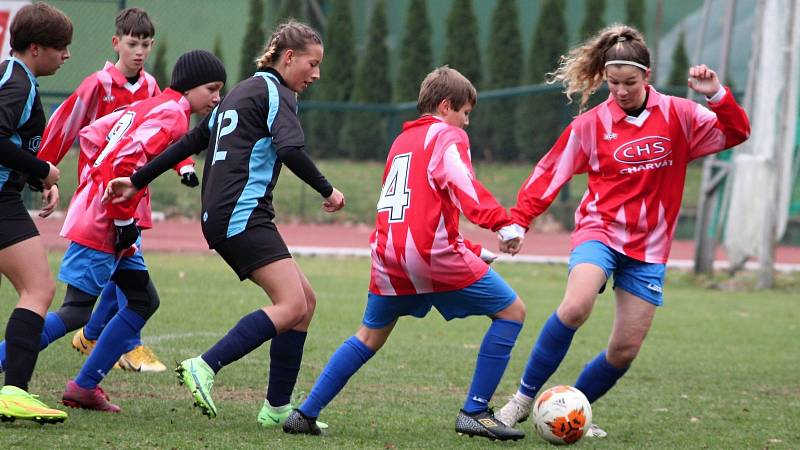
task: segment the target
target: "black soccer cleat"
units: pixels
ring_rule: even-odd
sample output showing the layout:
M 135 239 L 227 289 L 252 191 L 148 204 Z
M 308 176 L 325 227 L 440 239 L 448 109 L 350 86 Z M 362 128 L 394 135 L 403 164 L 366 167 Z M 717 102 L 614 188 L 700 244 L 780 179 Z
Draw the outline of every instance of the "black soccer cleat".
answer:
M 511 440 L 515 441 L 525 437 L 524 432 L 508 426 L 499 420 L 495 418 L 492 409 L 470 415 L 461 409 L 456 419 L 455 430 L 459 435 L 478 436 L 485 437 L 491 440 Z
M 292 434 L 298 434 L 321 435 L 322 431 L 316 423 L 316 418 L 309 418 L 302 414 L 299 410 L 295 409 L 289 415 L 284 422 L 283 427 L 284 432 Z

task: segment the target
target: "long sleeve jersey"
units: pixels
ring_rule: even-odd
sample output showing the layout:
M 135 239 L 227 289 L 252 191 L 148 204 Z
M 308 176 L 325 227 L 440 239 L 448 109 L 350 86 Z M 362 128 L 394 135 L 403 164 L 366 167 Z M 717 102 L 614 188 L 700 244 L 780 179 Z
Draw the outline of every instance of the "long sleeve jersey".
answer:
M 189 102 L 179 93 L 168 88 L 158 96 L 136 103 L 126 108 L 103 117 L 83 129 L 80 135 L 81 150 L 93 164 L 80 182 L 67 213 L 61 235 L 79 244 L 109 253 L 114 253 L 114 219 L 136 219 L 140 228 L 152 228 L 149 189 L 142 189 L 133 199 L 117 204 L 101 204 L 101 198 L 107 183 L 114 178 L 128 176 L 159 154 L 188 131 L 190 111 Z
M 575 228 L 572 235 L 572 246 L 591 240 L 597 240 L 634 259 L 650 263 L 665 263 L 668 259 L 682 197 L 687 165 L 693 160 L 739 144 L 749 137 L 749 120 L 728 89 L 717 103 L 709 102 L 710 110 L 690 100 L 660 94 L 650 85 L 645 110 L 637 117 L 629 117 L 610 96 L 605 102 L 577 117 L 565 130 L 552 148 L 538 163 L 519 191 L 516 205 L 511 211 L 513 222 L 527 228 L 532 220 L 546 210 L 562 187 L 574 174 L 588 172 L 588 187 L 575 214 Z
M 451 291 L 466 287 L 478 280 L 488 271 L 488 266 L 466 244 L 459 230 L 459 219 L 462 213 L 472 222 L 482 227 L 495 231 L 511 223 L 510 217 L 489 191 L 476 179 L 471 162 L 468 137 L 464 130 L 451 126 L 432 116 L 424 116 L 414 121 L 405 123 L 402 132 L 392 144 L 384 171 L 374 230 L 370 239 L 372 262 L 370 292 L 389 296 Z
M 57 165 L 67 153 L 83 128 L 98 119 L 138 101 L 153 97 L 161 93 L 154 77 L 141 69 L 137 82 L 131 84 L 112 62 L 107 62 L 102 69 L 86 77 L 76 90 L 54 112 L 47 125 L 43 135 L 41 149 L 38 154 L 39 158 Z M 78 162 L 78 172 L 79 180 L 92 162 L 81 151 Z M 179 171 L 181 167 L 194 165 L 190 157 L 178 164 L 175 169 Z

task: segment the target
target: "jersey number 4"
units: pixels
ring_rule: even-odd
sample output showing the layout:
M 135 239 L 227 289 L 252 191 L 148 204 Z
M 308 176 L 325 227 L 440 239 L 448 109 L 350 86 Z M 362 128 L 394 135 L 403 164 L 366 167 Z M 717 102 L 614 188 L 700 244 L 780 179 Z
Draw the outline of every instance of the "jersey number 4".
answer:
M 410 204 L 410 196 L 411 192 L 408 186 L 408 179 L 411 160 L 411 153 L 407 153 L 397 155 L 393 158 L 390 169 L 380 193 L 380 197 L 376 207 L 378 211 L 389 211 L 389 222 L 402 222 L 406 211 Z

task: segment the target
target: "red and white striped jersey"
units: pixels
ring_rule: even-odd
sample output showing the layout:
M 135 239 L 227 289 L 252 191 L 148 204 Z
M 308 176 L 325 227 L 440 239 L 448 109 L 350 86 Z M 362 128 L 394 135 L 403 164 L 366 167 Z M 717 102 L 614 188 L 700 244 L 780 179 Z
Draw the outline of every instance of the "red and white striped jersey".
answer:
M 597 240 L 634 259 L 650 263 L 665 263 L 668 258 L 682 197 L 687 166 L 690 161 L 736 145 L 747 139 L 750 131 L 748 118 L 728 88 L 719 103 L 709 103 L 710 110 L 690 100 L 661 94 L 650 86 L 646 109 L 637 118 L 629 117 L 610 96 L 605 102 L 577 117 L 565 130 L 552 148 L 538 163 L 519 191 L 516 206 L 510 210 L 514 222 L 527 228 L 533 219 L 544 212 L 553 201 L 561 188 L 574 174 L 588 172 L 588 187 L 575 214 L 575 228 L 572 235 L 572 247 L 589 240 Z
M 55 165 L 59 163 L 70 149 L 82 128 L 102 117 L 120 108 L 126 107 L 136 101 L 143 100 L 157 95 L 161 92 L 154 77 L 141 69 L 137 83 L 131 84 L 112 62 L 106 62 L 104 68 L 87 76 L 74 93 L 67 98 L 56 110 L 50 118 L 42 138 L 42 144 L 37 156 Z M 89 162 L 83 154 L 79 155 L 78 172 L 79 178 Z
M 405 123 L 402 132 L 395 140 L 390 150 L 384 172 L 380 197 L 378 202 L 375 228 L 370 239 L 372 261 L 370 293 L 389 296 L 451 291 L 466 287 L 478 280 L 488 271 L 488 265 L 468 246 L 459 231 L 460 213 L 477 225 L 495 231 L 512 222 L 506 211 L 476 178 L 472 167 L 468 138 L 465 131 L 447 124 L 437 117 L 424 116 L 416 120 Z
M 133 199 L 117 204 L 102 204 L 101 199 L 107 183 L 114 178 L 128 176 L 159 154 L 188 131 L 191 108 L 189 103 L 181 93 L 167 89 L 158 96 L 135 103 L 127 108 L 102 117 L 83 129 L 80 134 L 81 150 L 93 164 L 82 179 L 70 204 L 61 235 L 79 244 L 109 253 L 114 253 L 115 229 L 113 219 L 125 219 L 136 218 L 139 228 L 152 228 L 149 188 L 145 187 Z

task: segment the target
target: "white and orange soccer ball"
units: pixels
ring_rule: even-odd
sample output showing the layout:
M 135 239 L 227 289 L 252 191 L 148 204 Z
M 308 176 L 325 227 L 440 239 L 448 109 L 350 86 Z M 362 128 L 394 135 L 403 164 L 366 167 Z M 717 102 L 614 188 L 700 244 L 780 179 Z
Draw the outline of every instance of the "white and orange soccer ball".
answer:
M 578 442 L 584 435 L 592 423 L 592 415 L 591 406 L 585 395 L 576 388 L 565 385 L 559 385 L 550 388 L 541 393 L 534 403 L 533 414 L 533 424 L 540 437 L 554 444 L 572 444 Z

